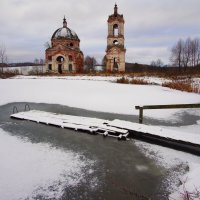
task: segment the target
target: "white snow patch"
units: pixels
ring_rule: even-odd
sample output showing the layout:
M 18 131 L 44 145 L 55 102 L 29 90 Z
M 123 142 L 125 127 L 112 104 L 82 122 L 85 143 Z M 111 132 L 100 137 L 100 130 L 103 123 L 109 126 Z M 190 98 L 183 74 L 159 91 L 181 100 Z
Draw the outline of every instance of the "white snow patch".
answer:
M 84 174 L 82 173 L 82 169 L 86 167 L 91 167 L 95 162 L 90 160 L 84 159 L 80 159 L 80 155 L 76 153 L 69 151 L 63 151 L 59 149 L 52 147 L 48 144 L 40 143 L 34 144 L 28 141 L 25 141 L 18 137 L 9 135 L 9 133 L 4 131 L 0 128 L 0 158 L 1 162 L 0 167 L 0 192 L 1 200 L 24 199 L 28 198 L 31 199 L 38 195 L 42 195 L 46 198 L 56 199 L 62 196 L 64 187 L 75 186 L 84 178 Z M 94 172 L 90 170 L 90 173 Z

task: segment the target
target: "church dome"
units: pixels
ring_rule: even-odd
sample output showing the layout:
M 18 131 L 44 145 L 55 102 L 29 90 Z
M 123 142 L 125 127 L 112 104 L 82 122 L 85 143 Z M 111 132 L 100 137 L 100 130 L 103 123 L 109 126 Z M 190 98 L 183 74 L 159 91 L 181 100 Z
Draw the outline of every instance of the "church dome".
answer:
M 79 40 L 79 39 L 77 35 L 74 31 L 67 27 L 67 23 L 65 18 L 64 16 L 63 23 L 63 27 L 60 28 L 55 31 L 52 36 L 52 39 L 59 39 L 63 38 L 66 39 Z

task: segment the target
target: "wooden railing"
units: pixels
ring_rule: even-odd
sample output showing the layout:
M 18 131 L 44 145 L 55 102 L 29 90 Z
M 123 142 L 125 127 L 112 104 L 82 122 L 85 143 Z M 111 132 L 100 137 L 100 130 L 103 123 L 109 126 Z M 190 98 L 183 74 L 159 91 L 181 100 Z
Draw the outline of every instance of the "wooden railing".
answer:
M 143 110 L 146 109 L 171 109 L 186 108 L 200 108 L 200 104 L 173 104 L 169 105 L 151 105 L 139 106 L 135 106 L 135 109 L 139 110 L 139 123 L 141 123 L 142 125 L 143 121 Z

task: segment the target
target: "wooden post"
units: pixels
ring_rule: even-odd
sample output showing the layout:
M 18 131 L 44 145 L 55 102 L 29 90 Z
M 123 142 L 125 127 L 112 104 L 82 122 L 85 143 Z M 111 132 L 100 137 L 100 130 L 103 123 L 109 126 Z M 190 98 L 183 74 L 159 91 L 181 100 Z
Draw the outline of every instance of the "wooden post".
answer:
M 143 122 L 143 107 L 140 107 L 139 110 L 139 123 L 142 124 Z

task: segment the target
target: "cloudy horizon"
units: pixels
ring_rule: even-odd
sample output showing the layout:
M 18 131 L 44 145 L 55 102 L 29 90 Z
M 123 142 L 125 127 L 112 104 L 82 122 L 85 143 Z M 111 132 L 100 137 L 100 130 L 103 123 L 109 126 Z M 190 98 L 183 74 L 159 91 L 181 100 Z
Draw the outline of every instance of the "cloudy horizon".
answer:
M 62 27 L 62 21 L 65 14 L 68 23 L 68 27 L 75 31 L 81 40 L 80 46 L 85 56 L 88 55 L 96 57 L 99 63 L 105 54 L 107 31 L 107 20 L 109 15 L 113 13 L 114 4 L 117 3 L 119 9 L 119 13 L 124 15 L 125 23 L 125 45 L 127 50 L 126 55 L 126 62 L 142 63 L 149 64 L 153 60 L 161 59 L 165 64 L 169 63 L 170 50 L 180 37 L 184 39 L 188 37 L 194 38 L 199 37 L 200 29 L 199 23 L 200 17 L 199 9 L 200 5 L 200 0 L 183 0 L 179 1 L 169 0 L 165 1 L 153 0 L 127 0 L 109 1 L 103 0 L 99 1 L 95 0 L 87 0 L 87 2 L 80 0 L 67 0 L 69 1 L 61 0 L 56 1 L 50 0 L 37 0 L 33 1 L 25 0 L 1 0 L 0 5 L 0 24 L 1 28 L 0 37 L 0 43 L 6 46 L 9 62 L 19 62 L 32 61 L 36 58 L 44 58 L 45 52 L 44 42 L 50 41 L 52 35 L 56 29 Z

